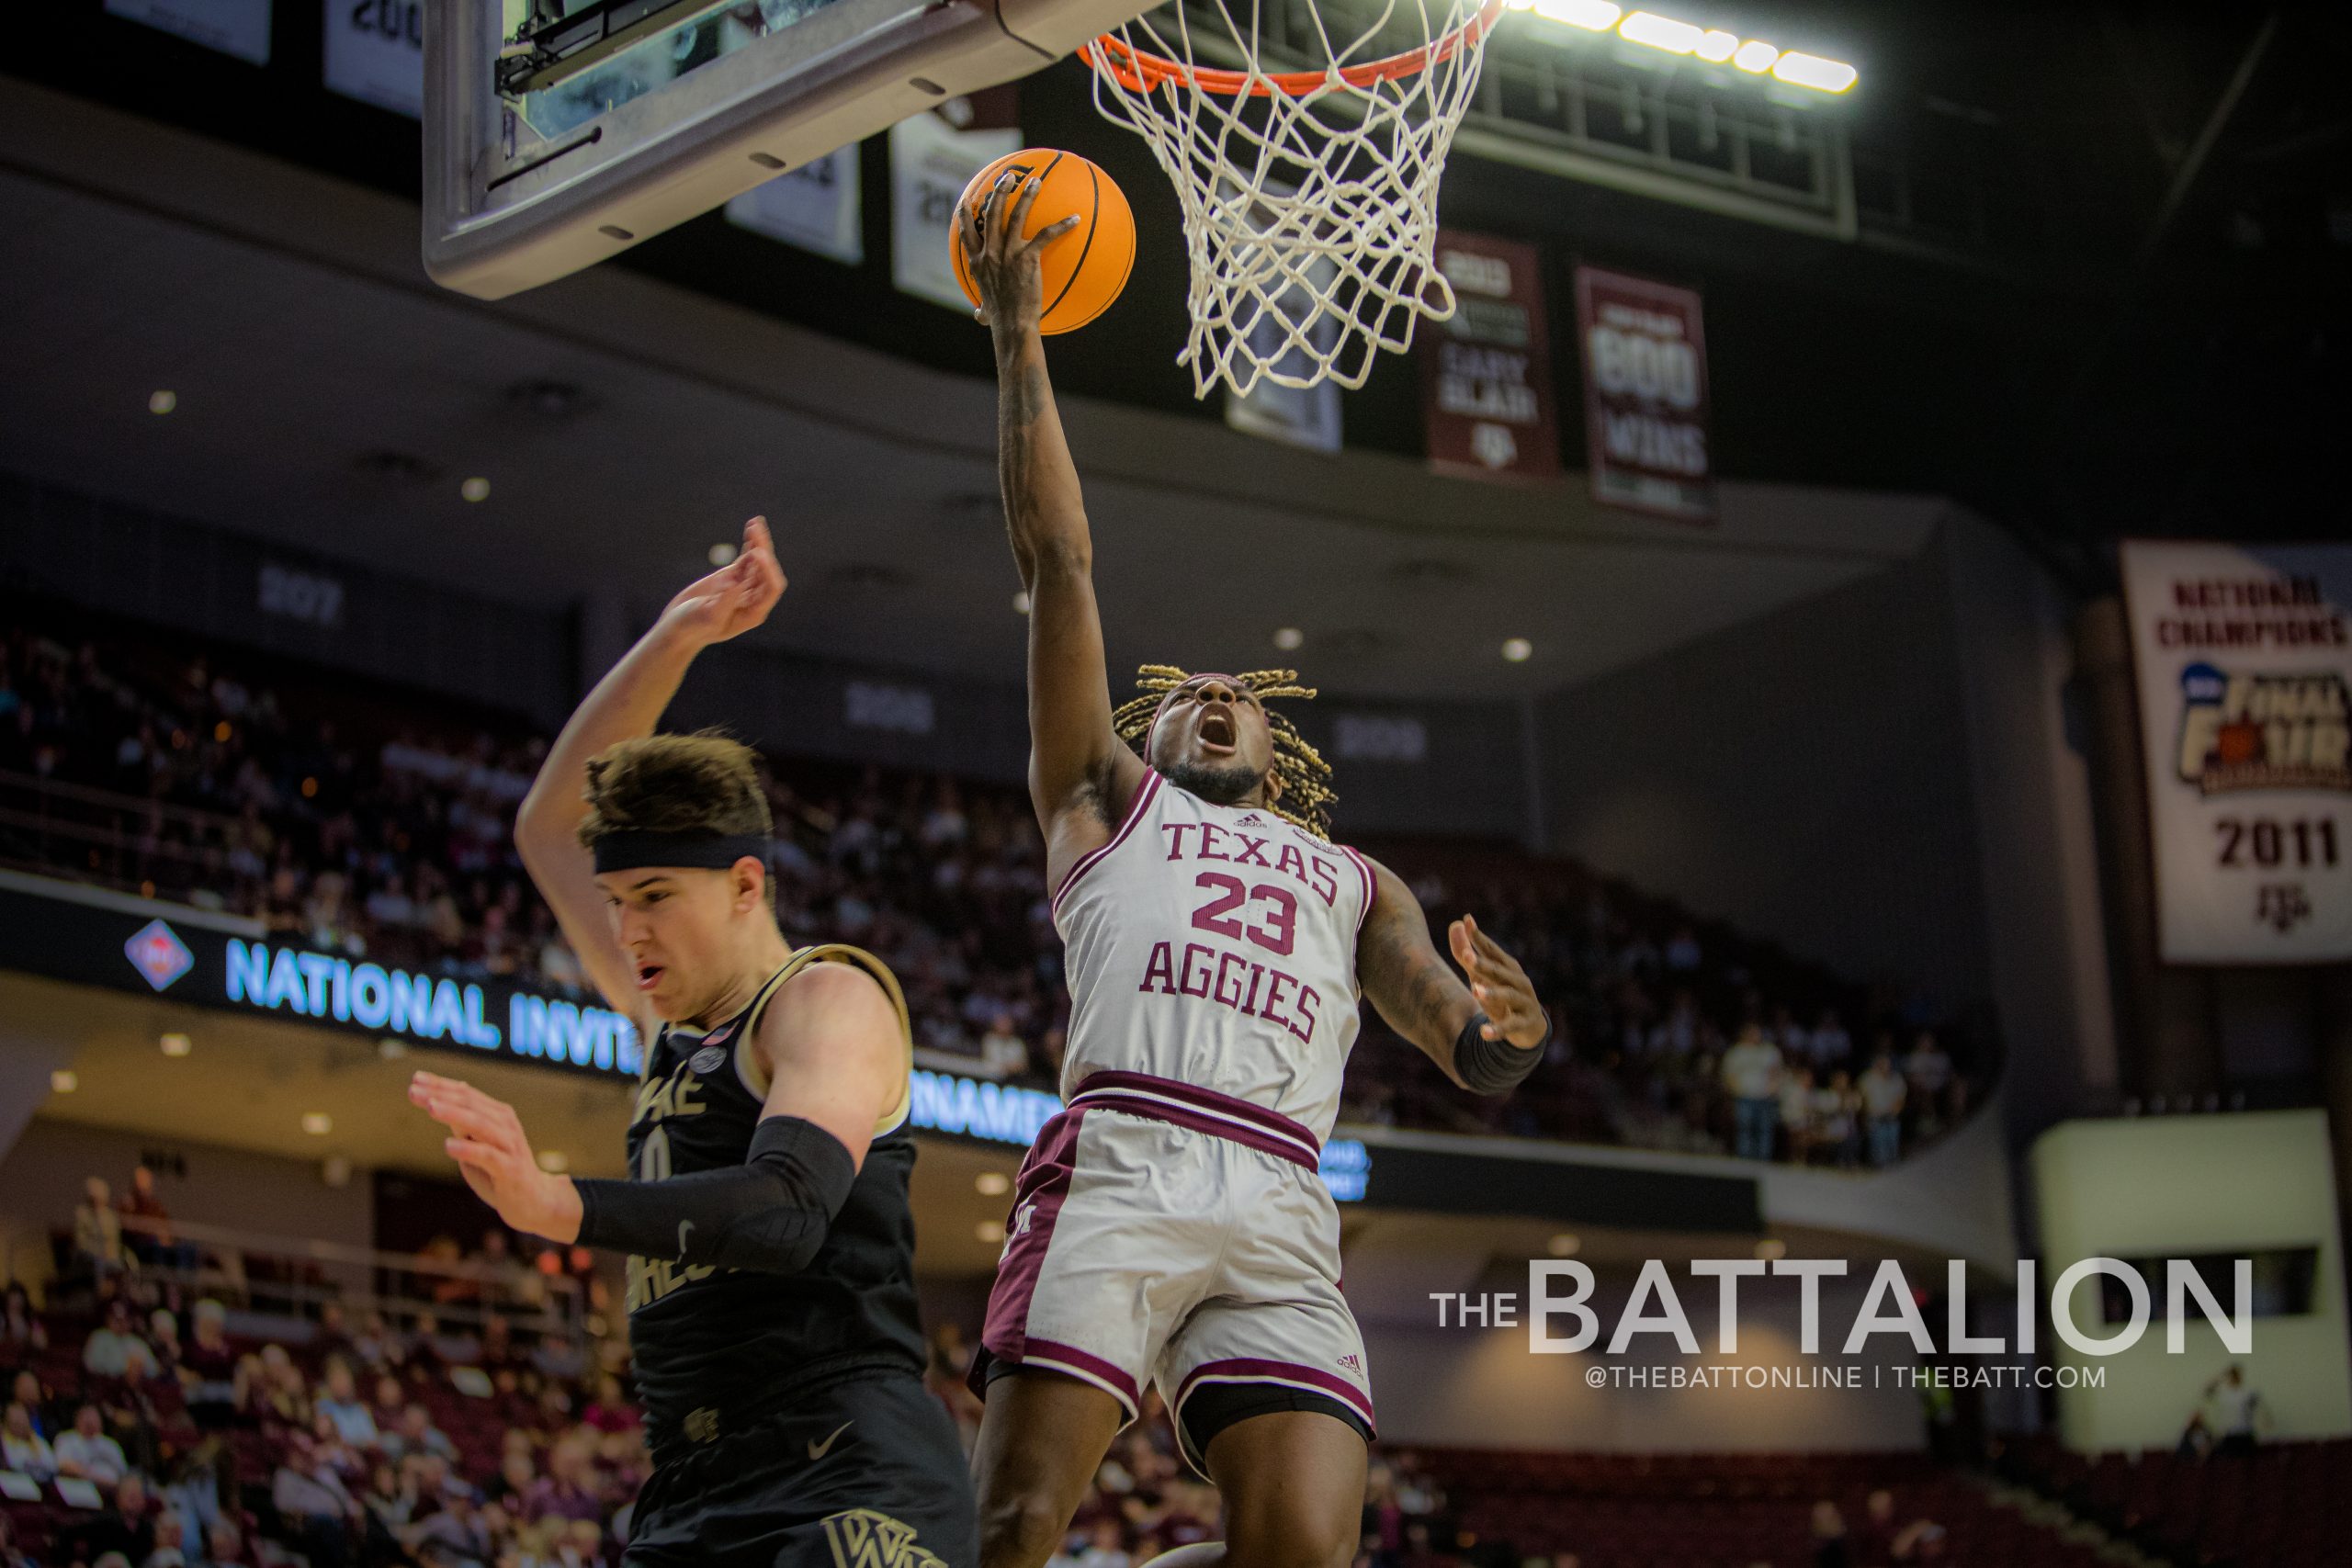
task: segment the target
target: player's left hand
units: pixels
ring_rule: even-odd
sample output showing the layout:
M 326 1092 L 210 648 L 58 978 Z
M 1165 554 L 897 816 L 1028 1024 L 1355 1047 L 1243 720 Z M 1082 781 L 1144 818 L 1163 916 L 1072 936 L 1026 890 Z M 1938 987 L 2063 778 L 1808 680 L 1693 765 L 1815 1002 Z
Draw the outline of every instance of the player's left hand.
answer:
M 1521 1049 L 1532 1049 L 1543 1043 L 1549 1025 L 1522 965 L 1479 929 L 1474 916 L 1465 915 L 1451 923 L 1448 933 L 1453 956 L 1464 971 L 1474 998 L 1490 1021 L 1480 1032 L 1488 1040 L 1503 1038 Z
M 421 1071 L 414 1073 L 409 1091 L 411 1100 L 450 1131 L 444 1148 L 457 1161 L 469 1185 L 513 1229 L 565 1244 L 577 1239 L 582 1215 L 581 1198 L 570 1179 L 543 1171 L 512 1107 L 459 1080 Z

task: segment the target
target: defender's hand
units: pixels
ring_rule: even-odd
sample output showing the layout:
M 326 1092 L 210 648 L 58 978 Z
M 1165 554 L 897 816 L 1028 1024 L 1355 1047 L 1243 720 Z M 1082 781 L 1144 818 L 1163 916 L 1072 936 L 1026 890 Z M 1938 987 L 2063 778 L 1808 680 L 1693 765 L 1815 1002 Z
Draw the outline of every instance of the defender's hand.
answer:
M 753 517 L 744 525 L 742 545 L 734 561 L 687 586 L 673 598 L 663 612 L 661 624 L 698 649 L 731 638 L 763 624 L 780 599 L 787 582 L 775 556 L 772 536 L 763 517 Z
M 1008 170 L 980 199 L 958 211 L 967 266 L 981 299 L 974 316 L 1001 334 L 1035 329 L 1043 310 L 1041 254 L 1045 247 L 1078 225 L 1079 216 L 1070 216 L 1025 239 L 1022 235 L 1041 182 L 1034 176 L 1023 186 L 1019 171 Z
M 1449 926 L 1449 942 L 1454 960 L 1462 967 L 1475 999 L 1490 1021 L 1480 1032 L 1487 1039 L 1504 1038 L 1521 1049 L 1532 1049 L 1544 1041 L 1549 1025 L 1523 967 L 1510 954 L 1477 928 L 1475 917 L 1464 916 Z
M 568 1245 L 577 1238 L 582 1216 L 581 1200 L 571 1179 L 542 1171 L 512 1107 L 460 1081 L 421 1071 L 413 1075 L 408 1097 L 454 1134 L 445 1140 L 445 1149 L 458 1163 L 469 1187 L 513 1229 Z

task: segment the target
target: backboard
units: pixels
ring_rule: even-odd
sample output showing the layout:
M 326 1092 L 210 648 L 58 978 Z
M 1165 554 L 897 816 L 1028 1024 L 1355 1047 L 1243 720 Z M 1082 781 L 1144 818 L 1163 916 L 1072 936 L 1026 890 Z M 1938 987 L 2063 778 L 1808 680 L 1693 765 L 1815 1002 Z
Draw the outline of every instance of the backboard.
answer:
M 439 284 L 483 299 L 500 299 L 591 265 L 788 170 L 950 97 L 1029 73 L 1149 7 L 1150 0 L 427 0 L 424 264 Z

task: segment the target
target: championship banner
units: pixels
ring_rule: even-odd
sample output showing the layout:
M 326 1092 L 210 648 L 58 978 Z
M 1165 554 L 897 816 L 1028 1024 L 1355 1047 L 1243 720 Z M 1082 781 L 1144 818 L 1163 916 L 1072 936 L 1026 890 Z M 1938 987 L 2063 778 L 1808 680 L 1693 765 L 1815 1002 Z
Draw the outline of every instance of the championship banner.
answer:
M 1711 521 L 1716 513 L 1708 438 L 1709 405 L 1701 298 L 1695 290 L 1582 265 L 1576 272 L 1578 337 L 1584 355 L 1589 479 L 1596 502 L 1692 522 Z
M 1419 351 L 1429 461 L 1437 468 L 1482 476 L 1547 479 L 1559 474 L 1555 397 L 1539 255 L 1532 245 L 1454 231 L 1440 231 L 1436 254 L 1438 266 L 1456 294 L 1455 315 L 1425 334 Z
M 330 90 L 421 120 L 424 95 L 423 34 L 424 0 L 323 0 L 323 78 Z
M 972 307 L 954 272 L 950 250 L 956 204 L 968 182 L 991 162 L 1022 147 L 1019 129 L 960 129 L 936 112 L 927 110 L 897 123 L 888 132 L 893 198 L 893 278 L 899 288 L 958 310 L 969 318 Z
M 852 265 L 864 260 L 862 220 L 860 144 L 853 141 L 729 200 L 723 210 L 730 223 Z
M 2123 578 L 2136 667 L 2162 959 L 2183 964 L 2317 964 L 2352 959 L 2352 768 L 2347 688 L 2352 688 L 2352 547 L 2252 547 L 2130 541 L 2121 546 Z

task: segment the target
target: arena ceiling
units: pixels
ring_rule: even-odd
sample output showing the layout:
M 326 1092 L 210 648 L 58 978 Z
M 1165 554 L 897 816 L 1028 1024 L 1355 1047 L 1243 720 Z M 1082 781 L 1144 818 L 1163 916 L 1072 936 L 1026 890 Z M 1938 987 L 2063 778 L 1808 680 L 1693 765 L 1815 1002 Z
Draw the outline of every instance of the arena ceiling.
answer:
M 910 365 L 625 271 L 606 267 L 492 308 L 436 290 L 418 274 L 412 206 L 20 84 L 0 83 L 0 327 L 13 361 L 0 386 L 0 465 L 62 487 L 262 535 L 304 549 L 543 607 L 608 596 L 642 620 L 754 511 L 773 519 L 795 591 L 765 636 L 797 649 L 904 668 L 1019 678 L 1022 636 L 994 490 L 993 390 L 985 381 Z M 1204 422 L 1072 400 L 1065 413 L 1085 472 L 1113 660 L 1272 661 L 1277 626 L 1305 631 L 1297 660 L 1330 689 L 1362 696 L 1507 697 L 1568 684 L 1823 592 L 1918 550 L 1944 508 L 1934 497 L 1726 484 L 1721 525 L 1702 530 L 1595 509 L 1577 479 L 1540 491 L 1472 484 L 1377 453 L 1322 457 L 1255 441 Z M 1537 655 L 1521 666 L 1499 659 L 1505 637 L 1532 638 Z M 459 485 L 486 478 L 489 499 L 468 504 Z M 169 389 L 175 412 L 150 413 L 151 392 Z

